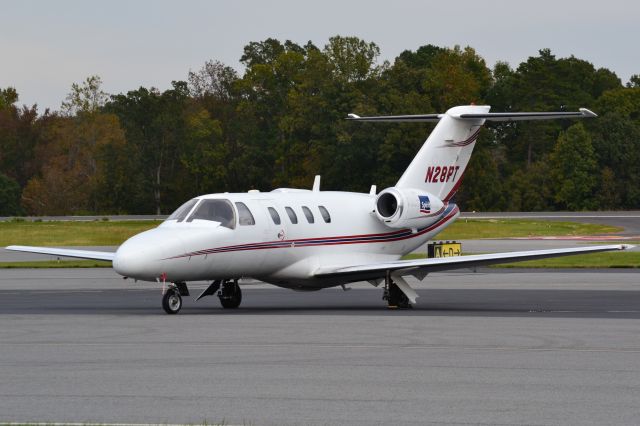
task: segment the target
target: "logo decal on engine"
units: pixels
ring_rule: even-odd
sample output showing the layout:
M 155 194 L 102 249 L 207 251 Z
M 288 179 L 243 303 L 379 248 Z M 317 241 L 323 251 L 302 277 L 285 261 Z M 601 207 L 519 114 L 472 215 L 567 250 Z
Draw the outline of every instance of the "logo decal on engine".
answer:
M 418 196 L 420 205 L 420 213 L 428 214 L 431 213 L 431 204 L 428 196 Z

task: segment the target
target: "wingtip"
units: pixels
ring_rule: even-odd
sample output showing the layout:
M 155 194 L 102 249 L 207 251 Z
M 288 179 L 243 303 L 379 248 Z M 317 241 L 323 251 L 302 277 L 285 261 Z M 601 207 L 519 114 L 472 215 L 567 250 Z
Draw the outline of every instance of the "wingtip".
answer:
M 579 111 L 582 113 L 583 117 L 598 117 L 598 115 L 586 108 L 579 108 Z

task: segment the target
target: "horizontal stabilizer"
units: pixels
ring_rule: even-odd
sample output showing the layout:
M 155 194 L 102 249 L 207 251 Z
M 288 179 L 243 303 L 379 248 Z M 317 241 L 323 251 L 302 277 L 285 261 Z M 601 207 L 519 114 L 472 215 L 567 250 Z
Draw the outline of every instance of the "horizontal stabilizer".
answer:
M 115 254 L 114 252 L 91 251 L 87 250 L 66 249 L 46 247 L 22 246 L 14 245 L 6 247 L 7 250 L 53 255 L 55 256 L 70 257 L 75 258 L 96 260 L 113 261 Z
M 524 112 L 474 113 L 450 114 L 454 118 L 468 120 L 507 121 L 541 120 L 571 118 L 587 118 L 598 117 L 595 113 L 585 108 L 581 108 L 576 112 Z M 378 122 L 438 122 L 445 114 L 394 115 L 395 116 L 374 116 L 362 117 L 352 113 L 348 115 L 347 120 L 355 121 Z
M 346 119 L 352 121 L 379 122 L 435 122 L 439 121 L 443 114 L 432 114 L 410 115 L 379 116 L 361 117 L 355 114 L 351 113 Z
M 580 108 L 578 112 L 529 112 L 507 113 L 461 114 L 456 118 L 465 119 L 482 119 L 490 121 L 514 121 L 537 120 L 557 119 L 568 118 L 590 118 L 597 117 L 597 115 L 591 111 L 585 108 Z

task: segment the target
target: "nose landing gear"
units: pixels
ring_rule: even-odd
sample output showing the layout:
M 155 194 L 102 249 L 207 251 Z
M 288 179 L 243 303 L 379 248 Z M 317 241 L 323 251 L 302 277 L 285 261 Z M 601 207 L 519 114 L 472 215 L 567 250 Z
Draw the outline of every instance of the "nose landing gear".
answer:
M 172 286 L 166 290 L 162 298 L 162 306 L 164 310 L 167 314 L 177 314 L 180 310 L 182 306 L 182 298 L 178 289 Z
M 189 296 L 189 292 L 187 286 L 185 282 L 175 282 L 177 283 L 170 284 L 164 293 L 162 299 L 162 306 L 164 310 L 167 314 L 177 314 L 180 310 L 182 306 L 182 296 Z

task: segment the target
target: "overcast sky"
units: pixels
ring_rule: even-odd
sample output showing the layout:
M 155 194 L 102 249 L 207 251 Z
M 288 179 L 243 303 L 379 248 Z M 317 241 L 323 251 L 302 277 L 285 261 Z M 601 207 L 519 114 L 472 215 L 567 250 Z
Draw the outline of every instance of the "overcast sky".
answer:
M 638 21 L 640 2 L 609 0 L 605 2 L 564 0 L 508 1 L 475 1 L 459 0 L 444 2 L 397 0 L 377 1 L 317 0 L 312 2 L 290 0 L 282 1 L 172 1 L 113 0 L 96 2 L 85 0 L 28 1 L 2 1 L 0 33 L 0 87 L 13 86 L 18 90 L 21 104 L 38 104 L 40 113 L 47 107 L 57 110 L 74 82 L 80 82 L 93 73 L 102 77 L 105 92 L 114 93 L 125 92 L 142 86 L 166 89 L 172 80 L 186 80 L 188 71 L 199 69 L 208 59 L 217 59 L 240 70 L 239 58 L 246 43 L 272 37 L 283 41 L 287 39 L 303 44 L 310 40 L 321 48 L 332 35 L 356 36 L 377 43 L 381 49 L 381 60 L 392 60 L 402 51 L 431 43 L 439 46 L 470 45 L 492 66 L 498 60 L 508 61 L 513 68 L 543 48 L 550 48 L 557 57 L 575 56 L 616 72 L 625 84 L 632 74 L 640 74 L 640 27 Z

